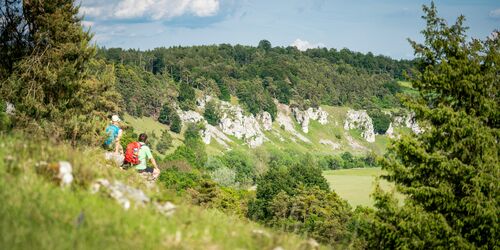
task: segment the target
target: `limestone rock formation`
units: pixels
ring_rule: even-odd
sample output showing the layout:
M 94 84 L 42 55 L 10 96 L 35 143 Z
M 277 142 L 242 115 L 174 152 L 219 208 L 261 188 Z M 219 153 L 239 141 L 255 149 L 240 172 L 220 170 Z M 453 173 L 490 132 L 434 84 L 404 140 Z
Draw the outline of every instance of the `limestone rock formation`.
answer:
M 394 117 L 393 122 L 394 120 L 394 126 L 404 126 L 411 129 L 415 134 L 419 134 L 423 132 L 423 129 L 420 127 L 415 119 L 415 114 L 413 113 L 411 113 L 405 116 L 398 116 Z
M 244 139 L 250 148 L 254 148 L 260 146 L 267 139 L 264 135 L 256 118 L 252 114 L 248 115 L 244 115 L 243 111 L 239 105 L 234 106 L 227 102 L 221 102 L 221 110 L 222 117 L 219 125 L 223 133 L 234 136 L 239 139 Z
M 257 120 L 262 124 L 262 128 L 264 131 L 268 131 L 272 130 L 272 118 L 271 114 L 265 111 L 263 112 L 258 114 L 257 116 Z
M 373 124 L 372 120 L 369 116 L 365 110 L 361 110 L 357 111 L 353 110 L 349 110 L 346 115 L 346 119 L 344 123 L 344 128 L 345 130 L 356 129 L 361 129 L 362 131 L 362 137 L 368 142 L 375 142 L 375 136 Z
M 228 142 L 232 142 L 232 140 L 225 135 L 225 134 L 215 127 L 207 123 L 206 125 L 205 123 L 205 128 L 201 133 L 202 139 L 205 144 L 210 144 L 212 138 L 214 139 L 220 144 L 227 149 L 228 148 L 229 148 Z
M 330 147 L 334 150 L 340 149 L 341 145 L 338 143 L 336 143 L 330 140 L 322 139 L 319 142 L 320 144 L 332 146 Z
M 292 111 L 296 120 L 301 126 L 304 133 L 308 133 L 308 128 L 310 120 L 317 120 L 320 124 L 324 125 L 327 124 L 328 120 L 327 121 L 328 114 L 327 112 L 321 109 L 321 106 L 317 109 L 311 107 L 304 111 L 300 110 L 297 108 L 293 108 Z
M 191 122 L 194 123 L 204 121 L 204 117 L 198 113 L 194 111 L 191 110 L 187 111 L 178 110 L 177 112 L 183 123 L 187 123 Z
M 210 95 L 206 95 L 202 97 L 201 97 L 196 100 L 196 103 L 199 108 L 204 109 L 206 104 L 207 103 L 213 99 Z
M 307 143 L 311 143 L 311 141 L 306 137 L 301 134 L 295 130 L 293 122 L 290 116 L 291 115 L 291 111 L 289 106 L 284 104 L 278 103 L 277 104 L 278 112 L 276 120 L 281 128 L 290 133 L 302 141 Z
M 97 193 L 102 186 L 105 192 L 111 197 L 117 201 L 126 211 L 131 207 L 131 204 L 135 204 L 137 206 L 141 206 L 146 204 L 150 202 L 149 198 L 142 190 L 131 187 L 119 181 L 110 182 L 106 179 L 99 179 L 92 185 L 92 192 Z
M 392 123 L 393 125 L 392 121 L 389 125 L 388 129 L 387 129 L 385 134 L 390 138 L 394 138 L 394 129 Z

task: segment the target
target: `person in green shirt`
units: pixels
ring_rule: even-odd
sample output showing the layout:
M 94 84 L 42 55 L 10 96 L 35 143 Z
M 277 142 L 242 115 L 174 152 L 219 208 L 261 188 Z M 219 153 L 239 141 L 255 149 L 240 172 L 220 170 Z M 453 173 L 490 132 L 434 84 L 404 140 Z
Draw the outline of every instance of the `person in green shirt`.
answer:
M 140 173 L 152 173 L 154 178 L 158 177 L 160 173 L 160 171 L 154 158 L 152 155 L 150 147 L 146 144 L 148 136 L 144 133 L 143 132 L 141 135 L 140 133 L 138 140 L 141 145 L 141 148 L 139 149 L 138 156 L 140 162 L 139 164 L 135 166 L 136 170 Z M 147 163 L 149 159 L 154 168 L 149 167 L 148 168 Z

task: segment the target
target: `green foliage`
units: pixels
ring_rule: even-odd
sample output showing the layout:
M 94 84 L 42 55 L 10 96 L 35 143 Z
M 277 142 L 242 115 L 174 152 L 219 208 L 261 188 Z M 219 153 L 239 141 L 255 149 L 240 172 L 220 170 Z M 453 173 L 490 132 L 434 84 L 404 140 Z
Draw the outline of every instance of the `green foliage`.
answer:
M 9 115 L 6 112 L 7 105 L 6 104 L 4 101 L 0 100 L 0 131 L 4 131 L 10 128 L 11 123 Z
M 219 99 L 223 101 L 225 101 L 229 102 L 231 97 L 230 94 L 230 92 L 226 84 L 222 83 L 219 83 L 217 84 L 220 91 Z
M 221 117 L 220 113 L 219 113 L 217 105 L 215 101 L 211 100 L 206 104 L 204 112 L 204 117 L 208 123 L 209 124 L 215 126 L 216 126 L 219 124 Z
M 269 206 L 275 196 L 282 192 L 292 196 L 296 194 L 299 186 L 310 187 L 316 187 L 322 190 L 328 191 L 329 187 L 327 181 L 322 175 L 321 169 L 316 166 L 315 163 L 310 156 L 303 156 L 297 161 L 293 161 L 288 165 L 276 165 L 271 167 L 264 175 L 257 179 L 257 184 L 256 199 L 249 204 L 249 217 L 253 219 L 266 222 L 272 218 L 271 212 Z
M 126 150 L 127 146 L 129 143 L 138 141 L 138 136 L 135 132 L 132 126 L 125 126 L 127 127 L 122 127 L 123 133 L 122 131 L 122 136 L 120 140 L 120 143 L 123 149 Z
M 363 168 L 376 167 L 376 156 L 373 154 L 368 154 L 362 157 L 357 156 L 353 156 L 350 152 L 343 152 L 340 156 L 336 156 L 330 155 L 319 157 L 318 163 L 321 168 L 325 170 L 351 169 L 354 168 Z
M 172 146 L 172 137 L 168 131 L 163 131 L 158 143 L 157 142 L 156 147 L 157 151 L 163 154 Z
M 205 164 L 207 160 L 207 155 L 205 151 L 205 145 L 201 139 L 199 132 L 203 125 L 199 124 L 189 123 L 184 135 L 185 139 L 184 141 L 184 145 L 179 146 L 174 152 L 166 157 L 164 161 L 185 160 L 195 167 L 202 168 Z
M 351 209 L 347 202 L 339 197 L 336 193 L 322 190 L 315 186 L 307 188 L 299 186 L 295 194 L 291 196 L 284 192 L 277 194 L 270 203 L 270 214 L 271 218 L 268 224 L 284 230 L 300 234 L 305 234 L 321 242 L 331 244 L 337 244 L 341 243 L 346 244 L 353 238 L 348 228 L 349 223 L 352 215 Z
M 256 197 L 248 205 L 248 217 L 274 227 L 284 230 L 307 235 L 327 244 L 352 244 L 352 235 L 348 228 L 352 214 L 350 206 L 343 200 L 330 190 L 326 180 L 322 175 L 321 169 L 316 166 L 317 162 L 309 155 L 297 155 L 282 153 L 278 153 L 270 159 L 271 168 L 261 177 L 257 181 Z
M 193 87 L 218 96 L 222 100 L 229 101 L 231 94 L 239 97 L 251 113 L 256 114 L 261 111 L 268 111 L 274 116 L 273 97 L 282 103 L 296 102 L 300 105 L 317 106 L 321 104 L 332 105 L 347 105 L 359 108 L 392 108 L 400 105 L 394 95 L 398 92 L 398 85 L 393 80 L 402 78 L 403 73 L 412 68 L 414 62 L 406 60 L 397 61 L 383 56 L 375 56 L 371 53 L 363 54 L 343 49 L 339 51 L 332 49 L 312 49 L 302 52 L 293 47 L 284 48 L 272 47 L 268 41 L 263 40 L 255 47 L 238 45 L 232 46 L 227 44 L 207 46 L 160 48 L 145 52 L 112 48 L 99 50 L 101 56 L 107 58 L 110 62 L 134 66 L 174 81 L 179 85 L 179 106 L 183 109 L 194 109 L 194 100 L 187 103 L 181 100 L 191 100 L 192 92 L 188 87 Z
M 180 116 L 176 113 L 175 113 L 171 116 L 170 125 L 170 129 L 171 131 L 176 133 L 180 133 L 182 129 L 182 122 Z
M 267 40 L 261 40 L 258 45 L 258 48 L 263 50 L 265 51 L 269 51 L 272 47 L 271 43 Z
M 384 113 L 379 110 L 370 110 L 369 109 L 368 114 L 371 118 L 372 119 L 375 133 L 381 134 L 385 134 L 391 122 L 390 116 Z
M 237 95 L 240 100 L 252 114 L 256 115 L 262 111 L 266 111 L 270 113 L 273 120 L 274 120 L 277 114 L 277 107 L 269 93 L 263 88 L 262 83 L 258 80 L 254 80 L 252 81 L 247 81 L 243 82 L 238 91 Z
M 243 151 L 237 150 L 232 150 L 222 155 L 221 160 L 225 166 L 233 170 L 236 174 L 235 181 L 241 185 L 246 186 L 251 185 L 255 182 L 257 175 L 255 166 L 255 162 L 251 158 L 249 154 Z
M 211 208 L 216 208 L 220 210 L 230 214 L 235 214 L 241 217 L 245 216 L 247 212 L 247 204 L 251 197 L 252 197 L 249 191 L 235 189 L 227 187 L 221 187 L 214 182 L 209 180 L 203 180 L 199 186 L 195 190 L 191 190 L 191 196 L 193 203 L 199 205 Z
M 364 234 L 368 240 L 369 247 L 410 248 L 449 248 L 466 249 L 479 248 L 490 249 L 498 246 L 500 234 L 498 207 L 500 200 L 500 187 L 494 184 L 500 179 L 499 164 L 499 142 L 500 128 L 499 86 L 500 37 L 498 31 L 485 41 L 467 39 L 463 25 L 464 17 L 460 16 L 454 25 L 448 26 L 444 19 L 438 17 L 434 3 L 424 7 L 427 26 L 423 33 L 425 37 L 424 44 L 411 42 L 418 57 L 419 69 L 413 80 L 413 86 L 419 90 L 421 94 L 417 100 L 407 99 L 406 104 L 416 112 L 417 120 L 424 125 L 425 133 L 415 137 L 404 137 L 392 146 L 382 164 L 383 169 L 388 173 L 386 178 L 396 184 L 399 191 L 407 196 L 403 206 L 399 207 L 389 196 L 378 192 L 375 197 L 377 209 L 369 222 Z
M 172 117 L 176 114 L 175 110 L 170 106 L 168 104 L 164 104 L 160 112 L 158 119 L 159 122 L 166 125 L 171 125 L 172 121 Z
M 166 188 L 173 189 L 177 191 L 184 191 L 190 188 L 194 188 L 199 186 L 202 179 L 201 174 L 196 170 L 192 170 L 188 172 L 182 171 L 175 167 L 164 169 L 162 170 L 160 175 L 159 180 Z
M 119 97 L 114 90 L 113 68 L 93 59 L 95 52 L 93 48 L 89 46 L 91 35 L 83 31 L 78 14 L 78 9 L 73 1 L 54 0 L 56 1 L 33 1 L 23 3 L 22 10 L 18 17 L 29 27 L 23 41 L 25 44 L 24 51 L 30 57 L 24 57 L 15 63 L 16 67 L 11 71 L 7 69 L 10 74 L 2 84 L 0 92 L 6 101 L 14 104 L 16 108 L 15 125 L 22 128 L 30 127 L 26 130 L 33 133 L 42 133 L 56 140 L 71 140 L 73 145 L 90 143 L 97 145 L 101 140 L 99 134 L 103 125 L 103 119 L 108 113 L 119 111 L 117 104 Z
M 195 92 L 193 88 L 186 83 L 181 83 L 180 85 L 179 94 L 178 98 L 179 106 L 182 110 L 191 110 L 195 108 L 196 104 L 195 105 L 196 99 Z
M 239 186 L 239 184 L 236 180 L 236 171 L 225 166 L 223 166 L 214 170 L 209 173 L 212 180 L 223 186 L 230 187 L 235 187 L 235 188 Z

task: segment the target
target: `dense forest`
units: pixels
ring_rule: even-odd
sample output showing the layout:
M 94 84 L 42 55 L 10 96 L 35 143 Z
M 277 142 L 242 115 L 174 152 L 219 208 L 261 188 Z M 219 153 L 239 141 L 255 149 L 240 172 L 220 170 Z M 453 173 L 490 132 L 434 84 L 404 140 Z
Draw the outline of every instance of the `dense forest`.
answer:
M 257 47 L 225 44 L 208 46 L 158 48 L 150 51 L 124 50 L 120 48 L 98 48 L 98 57 L 117 66 L 118 91 L 129 101 L 126 110 L 133 115 L 157 115 L 162 103 L 170 103 L 176 100 L 176 90 L 191 87 L 228 101 L 231 95 L 237 96 L 250 112 L 255 114 L 263 110 L 270 112 L 273 117 L 277 113 L 272 99 L 276 99 L 281 103 L 315 107 L 322 104 L 341 106 L 345 105 L 357 108 L 374 109 L 394 107 L 399 105 L 395 94 L 399 92 L 400 88 L 396 81 L 402 79 L 406 73 L 411 73 L 413 61 L 392 59 L 384 56 L 375 56 L 371 53 L 364 54 L 344 49 L 340 50 L 323 48 L 311 49 L 303 52 L 294 47 L 272 47 L 269 41 L 263 39 Z M 192 105 L 180 103 L 181 108 L 189 109 Z

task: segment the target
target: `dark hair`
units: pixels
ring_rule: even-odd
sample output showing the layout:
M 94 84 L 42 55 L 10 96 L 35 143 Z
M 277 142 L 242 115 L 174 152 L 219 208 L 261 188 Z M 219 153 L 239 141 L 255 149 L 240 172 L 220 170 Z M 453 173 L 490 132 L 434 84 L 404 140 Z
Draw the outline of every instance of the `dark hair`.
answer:
M 139 136 L 138 140 L 140 141 L 138 142 L 142 142 L 145 143 L 148 137 L 147 136 L 145 133 L 141 133 Z

